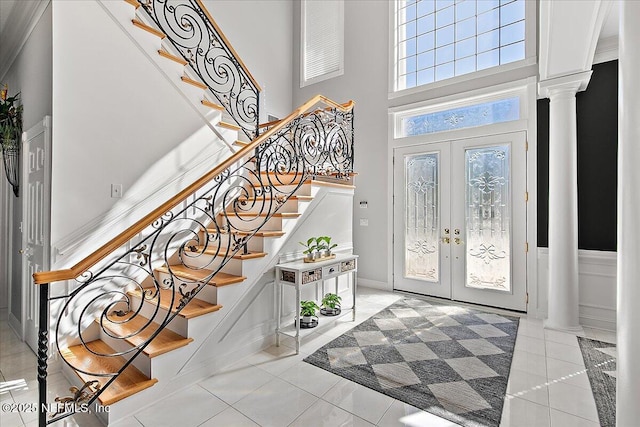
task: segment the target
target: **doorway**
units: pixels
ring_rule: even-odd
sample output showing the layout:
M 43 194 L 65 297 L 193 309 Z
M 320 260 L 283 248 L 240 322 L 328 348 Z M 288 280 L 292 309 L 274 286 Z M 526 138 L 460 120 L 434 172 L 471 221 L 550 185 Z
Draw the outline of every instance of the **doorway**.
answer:
M 526 140 L 524 131 L 484 137 L 463 139 L 397 148 L 394 152 L 394 289 L 454 300 L 526 312 L 526 201 Z

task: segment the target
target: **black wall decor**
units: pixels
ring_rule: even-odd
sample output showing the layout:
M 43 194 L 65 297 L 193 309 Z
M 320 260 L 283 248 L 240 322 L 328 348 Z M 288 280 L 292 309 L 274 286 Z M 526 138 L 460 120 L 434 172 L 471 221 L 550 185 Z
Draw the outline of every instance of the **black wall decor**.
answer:
M 593 65 L 593 73 L 586 91 L 577 94 L 577 104 L 578 204 L 579 249 L 616 251 L 617 242 L 616 234 L 617 212 L 617 154 L 618 132 L 618 60 Z M 537 139 L 538 229 L 537 243 L 539 247 L 548 247 L 548 208 L 549 120 L 549 99 L 539 99 L 537 103 Z

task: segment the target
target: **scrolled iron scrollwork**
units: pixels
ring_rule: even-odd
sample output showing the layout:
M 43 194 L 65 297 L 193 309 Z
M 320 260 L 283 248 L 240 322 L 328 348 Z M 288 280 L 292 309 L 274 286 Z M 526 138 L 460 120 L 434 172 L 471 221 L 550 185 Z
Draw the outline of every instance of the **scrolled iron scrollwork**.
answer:
M 77 278 L 75 290 L 63 298 L 56 315 L 53 342 L 64 363 L 77 372 L 97 378 L 99 382 L 88 389 L 78 390 L 84 403 L 92 404 L 145 348 L 202 290 L 236 253 L 246 250 L 250 240 L 296 192 L 307 180 L 320 176 L 347 178 L 353 171 L 353 116 L 334 109 L 323 109 L 300 115 L 259 145 L 253 156 L 225 170 L 196 192 L 190 202 L 182 204 L 156 218 L 148 227 L 103 262 Z M 67 348 L 78 345 L 98 357 L 111 359 L 118 368 L 110 372 L 98 372 L 64 357 Z M 126 350 L 107 352 L 90 344 L 96 337 L 96 326 L 99 333 L 113 341 L 128 341 L 113 347 Z M 46 377 L 46 350 L 48 337 L 45 332 L 39 344 L 39 375 Z M 69 414 L 53 414 L 56 420 Z
M 235 56 L 232 48 L 228 45 L 224 36 L 218 32 L 217 28 L 196 0 L 146 0 L 140 2 L 146 12 L 175 48 L 183 56 L 199 79 L 209 87 L 211 93 L 232 117 L 251 140 L 258 135 L 259 107 L 259 98 L 260 90 L 241 63 Z

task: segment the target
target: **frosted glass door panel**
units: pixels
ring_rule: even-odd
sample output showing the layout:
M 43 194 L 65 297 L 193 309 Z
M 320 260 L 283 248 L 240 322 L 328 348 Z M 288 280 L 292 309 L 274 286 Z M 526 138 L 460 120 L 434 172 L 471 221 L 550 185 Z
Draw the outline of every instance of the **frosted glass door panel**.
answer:
M 428 153 L 405 157 L 406 194 L 405 199 L 405 231 L 404 235 L 405 249 L 405 260 L 404 277 L 408 278 L 433 282 L 438 282 L 440 277 L 439 226 L 439 153 Z
M 465 286 L 473 288 L 497 290 L 511 292 L 511 241 L 510 232 L 511 228 L 510 201 L 510 154 L 509 145 L 469 149 L 465 151 L 465 174 L 466 181 L 465 202 L 466 277 Z

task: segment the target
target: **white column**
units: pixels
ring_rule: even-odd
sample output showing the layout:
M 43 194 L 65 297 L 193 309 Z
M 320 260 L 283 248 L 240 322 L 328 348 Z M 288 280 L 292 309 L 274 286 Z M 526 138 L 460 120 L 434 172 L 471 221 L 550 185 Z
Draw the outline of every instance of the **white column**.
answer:
M 540 93 L 550 99 L 549 120 L 549 226 L 548 230 L 549 264 L 548 316 L 545 324 L 546 328 L 577 332 L 583 331 L 579 323 L 578 260 L 578 222 L 577 199 L 577 142 L 576 119 L 576 93 L 585 89 L 591 76 L 591 71 L 547 80 L 540 82 Z
M 640 240 L 640 56 L 638 45 L 640 38 L 640 1 L 620 1 L 619 63 L 619 91 L 618 114 L 619 137 L 618 146 L 618 214 L 617 251 L 618 256 L 617 273 L 617 342 L 618 346 L 616 403 L 617 409 L 616 420 L 617 426 L 628 426 L 637 425 L 640 421 Z

